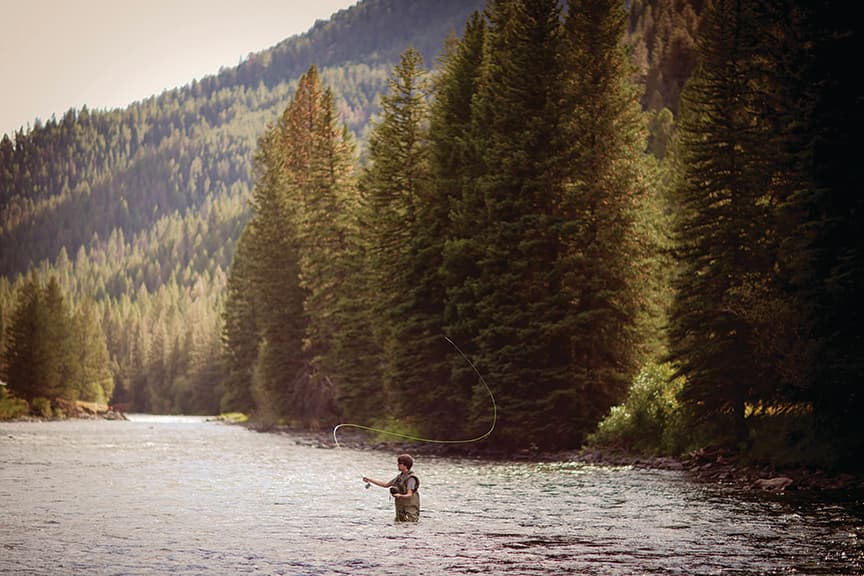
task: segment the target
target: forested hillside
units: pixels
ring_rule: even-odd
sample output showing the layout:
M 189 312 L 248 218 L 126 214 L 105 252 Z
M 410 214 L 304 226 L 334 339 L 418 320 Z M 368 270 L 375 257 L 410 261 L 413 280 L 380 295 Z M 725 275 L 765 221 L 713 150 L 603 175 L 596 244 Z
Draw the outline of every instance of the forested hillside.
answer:
M 0 323 L 4 348 L 15 305 L 14 286 L 23 286 L 20 276 L 38 269 L 41 283 L 56 275 L 68 306 L 73 310 L 86 297 L 99 306 L 116 382 L 117 401 L 131 402 L 139 411 L 218 411 L 221 389 L 219 385 L 221 309 L 227 271 L 249 211 L 255 147 L 266 127 L 276 119 L 296 88 L 297 77 L 313 63 L 321 67 L 322 76 L 338 95 L 337 108 L 351 130 L 361 137 L 370 117 L 378 110 L 377 97 L 385 88 L 388 70 L 408 44 L 418 47 L 431 61 L 442 48 L 446 35 L 458 32 L 469 13 L 483 5 L 479 2 L 370 0 L 335 14 L 333 18 L 217 74 L 116 111 L 69 110 L 62 118 L 36 123 L 31 130 L 3 136 L 0 145 Z
M 500 409 L 493 443 L 511 449 L 573 447 L 589 441 L 671 453 L 707 443 L 729 443 L 760 457 L 854 466 L 860 445 L 861 308 L 854 297 L 861 282 L 860 205 L 848 147 L 857 89 L 837 55 L 854 52 L 858 40 L 831 8 L 778 0 L 753 6 L 735 1 L 494 0 L 484 3 L 367 1 L 218 75 L 112 113 L 76 111 L 0 141 L 2 372 L 16 394 L 49 411 L 52 399 L 108 399 L 155 412 L 243 410 L 263 421 L 317 427 L 345 419 L 391 425 L 425 435 L 470 436 L 490 425 L 488 398 L 473 372 L 442 336 L 453 337 L 491 383 Z
M 252 154 L 258 137 L 285 106 L 299 76 L 313 63 L 340 97 L 339 110 L 351 129 L 360 134 L 376 108 L 375 99 L 384 87 L 387 72 L 403 49 L 412 44 L 431 60 L 441 48 L 446 35 L 458 31 L 468 14 L 482 4 L 436 0 L 408 2 L 372 0 L 336 14 L 330 21 L 317 23 L 308 33 L 285 41 L 266 51 L 252 55 L 239 66 L 110 113 L 72 110 L 59 119 L 36 124 L 30 132 L 5 135 L 0 146 L 3 250 L 0 271 L 5 275 L 21 273 L 44 259 L 55 260 L 62 246 L 72 255 L 96 234 L 105 240 L 116 227 L 129 237 L 152 226 L 160 217 L 199 206 L 204 199 L 237 194 L 236 184 L 248 189 L 251 184 Z

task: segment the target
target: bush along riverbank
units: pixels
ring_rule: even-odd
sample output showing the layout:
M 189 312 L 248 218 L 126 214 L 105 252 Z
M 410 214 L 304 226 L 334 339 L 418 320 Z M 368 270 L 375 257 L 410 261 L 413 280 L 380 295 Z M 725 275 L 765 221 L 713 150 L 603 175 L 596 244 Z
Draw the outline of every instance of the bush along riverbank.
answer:
M 101 403 L 81 401 L 68 401 L 61 399 L 56 399 L 52 402 L 42 398 L 37 398 L 29 403 L 25 400 L 12 397 L 0 398 L 0 421 L 41 421 L 75 419 L 91 419 L 126 420 L 125 411 L 119 407 Z

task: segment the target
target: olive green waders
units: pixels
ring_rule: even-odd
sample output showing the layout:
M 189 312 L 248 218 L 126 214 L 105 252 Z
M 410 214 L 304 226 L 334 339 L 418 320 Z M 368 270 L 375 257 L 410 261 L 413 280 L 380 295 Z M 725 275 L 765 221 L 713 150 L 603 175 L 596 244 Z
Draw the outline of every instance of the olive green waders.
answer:
M 396 514 L 395 521 L 400 522 L 416 522 L 419 520 L 420 508 L 420 500 L 419 493 L 415 492 L 410 498 L 396 498 L 395 501 Z

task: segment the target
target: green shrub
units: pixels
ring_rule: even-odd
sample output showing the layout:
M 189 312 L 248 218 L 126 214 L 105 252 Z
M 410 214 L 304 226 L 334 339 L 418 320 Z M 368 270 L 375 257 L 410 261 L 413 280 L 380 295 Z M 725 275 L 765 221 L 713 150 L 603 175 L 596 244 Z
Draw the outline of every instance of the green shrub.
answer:
M 31 405 L 31 410 L 33 415 L 45 418 L 52 418 L 53 413 L 50 400 L 43 397 L 37 397 L 32 400 Z
M 673 379 L 672 365 L 648 363 L 634 379 L 624 403 L 611 409 L 609 414 L 598 426 L 596 431 L 588 437 L 588 444 L 651 454 L 678 454 L 690 445 L 686 415 L 676 397 L 683 385 L 683 378 Z
M 376 430 L 370 431 L 373 435 L 373 441 L 382 442 L 404 441 L 424 437 L 420 428 L 411 418 L 401 419 L 390 416 L 386 416 L 373 421 L 370 427 Z
M 0 386 L 0 420 L 8 420 L 22 417 L 29 413 L 29 405 L 25 400 L 15 397 L 8 392 L 5 386 Z

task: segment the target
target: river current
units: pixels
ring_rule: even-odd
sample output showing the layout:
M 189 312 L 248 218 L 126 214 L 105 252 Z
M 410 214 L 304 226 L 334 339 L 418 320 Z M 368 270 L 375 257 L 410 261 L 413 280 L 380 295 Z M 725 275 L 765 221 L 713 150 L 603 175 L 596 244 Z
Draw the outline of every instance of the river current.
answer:
M 849 575 L 864 574 L 864 503 L 855 496 L 833 499 L 786 494 L 742 493 L 729 487 L 690 481 L 682 472 L 598 466 L 575 463 L 492 462 L 418 455 L 413 468 L 422 479 L 420 523 L 394 524 L 393 502 L 384 488 L 364 489 L 362 475 L 386 481 L 398 474 L 394 454 L 372 450 L 310 448 L 287 435 L 255 433 L 244 428 L 196 418 L 132 415 L 130 421 L 0 422 L 0 574 L 162 575 L 237 574 L 296 575 L 578 574 L 583 575 L 761 575 L 766 574 Z

